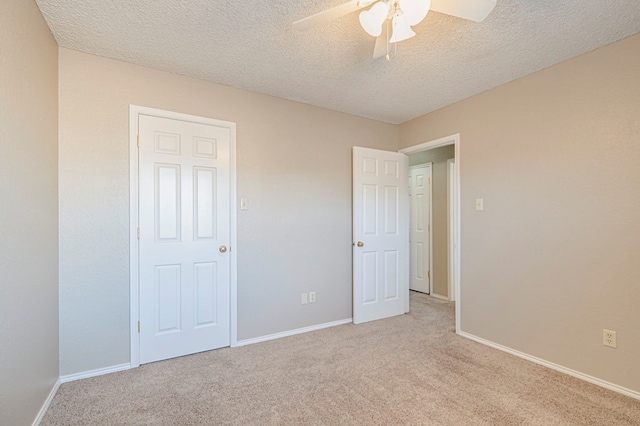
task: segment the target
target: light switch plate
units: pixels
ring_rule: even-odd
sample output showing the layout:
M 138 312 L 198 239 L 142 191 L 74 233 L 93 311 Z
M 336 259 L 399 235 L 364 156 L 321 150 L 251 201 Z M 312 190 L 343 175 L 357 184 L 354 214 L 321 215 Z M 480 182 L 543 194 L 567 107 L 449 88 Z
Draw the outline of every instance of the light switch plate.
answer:
M 477 200 L 476 198 L 476 211 L 483 211 L 483 200 L 482 198 L 478 198 Z
M 247 198 L 241 198 L 240 201 L 240 210 L 244 211 L 248 210 L 248 203 Z

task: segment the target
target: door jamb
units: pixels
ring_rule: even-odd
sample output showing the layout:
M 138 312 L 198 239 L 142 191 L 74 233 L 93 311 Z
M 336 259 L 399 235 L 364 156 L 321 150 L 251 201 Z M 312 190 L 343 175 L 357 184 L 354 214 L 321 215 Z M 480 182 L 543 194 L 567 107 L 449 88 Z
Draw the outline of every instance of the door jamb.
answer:
M 236 123 L 204 117 L 196 116 L 130 104 L 129 109 L 129 161 L 130 165 L 129 238 L 130 264 L 130 367 L 134 368 L 139 366 L 139 334 L 138 330 L 139 310 L 139 261 L 137 229 L 139 225 L 138 216 L 138 171 L 139 167 L 138 144 L 139 115 L 149 115 L 161 118 L 173 119 L 202 124 L 228 127 L 230 131 L 230 237 L 229 245 L 230 265 L 230 347 L 237 347 L 237 214 L 236 199 L 237 195 L 236 164 Z
M 428 261 L 429 281 L 429 295 L 434 295 L 433 288 L 433 278 L 431 273 L 433 264 L 433 213 L 433 162 L 427 162 L 408 167 L 410 169 L 420 167 L 429 166 L 429 224 L 428 222 L 429 230 L 429 257 Z M 411 248 L 409 251 L 409 257 L 411 260 Z
M 448 222 L 448 242 L 449 246 L 448 255 L 448 282 L 449 300 L 455 302 L 456 298 L 454 282 L 456 274 L 455 271 L 456 260 L 455 246 L 456 248 L 454 222 L 455 222 L 456 206 L 454 195 L 455 195 L 455 177 L 456 163 L 455 159 L 447 159 L 447 198 L 448 212 L 447 216 Z M 453 176 L 451 174 L 453 168 Z
M 455 309 L 455 325 L 456 333 L 460 335 L 461 329 L 461 324 L 460 317 L 462 296 L 460 291 L 461 247 L 461 228 L 460 177 L 461 166 L 460 145 L 460 133 L 448 136 L 404 148 L 397 151 L 407 155 L 428 150 L 450 145 L 454 145 L 454 154 L 456 162 L 455 174 L 454 197 L 455 200 L 454 225 L 456 232 L 456 251 L 457 259 L 455 279 L 454 285 L 456 298 Z M 405 309 L 408 313 L 409 307 L 408 290 L 405 294 Z

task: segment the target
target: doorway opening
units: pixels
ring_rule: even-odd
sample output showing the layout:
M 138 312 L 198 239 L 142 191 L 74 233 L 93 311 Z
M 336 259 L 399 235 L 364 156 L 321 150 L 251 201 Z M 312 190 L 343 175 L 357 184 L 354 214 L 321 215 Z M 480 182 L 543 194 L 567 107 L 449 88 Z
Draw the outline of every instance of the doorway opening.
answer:
M 460 265 L 460 201 L 460 138 L 458 133 L 450 136 L 412 146 L 398 151 L 409 156 L 409 166 L 416 166 L 423 164 L 432 163 L 432 201 L 430 207 L 430 222 L 432 222 L 429 238 L 430 245 L 429 250 L 418 251 L 418 245 L 412 242 L 410 256 L 414 263 L 411 267 L 412 274 L 416 271 L 420 261 L 431 265 L 429 269 L 430 286 L 429 287 L 431 296 L 455 302 L 455 311 L 456 333 L 460 332 L 460 293 L 459 289 Z M 409 311 L 409 297 L 405 302 L 405 311 Z M 416 219 L 412 217 L 412 232 Z

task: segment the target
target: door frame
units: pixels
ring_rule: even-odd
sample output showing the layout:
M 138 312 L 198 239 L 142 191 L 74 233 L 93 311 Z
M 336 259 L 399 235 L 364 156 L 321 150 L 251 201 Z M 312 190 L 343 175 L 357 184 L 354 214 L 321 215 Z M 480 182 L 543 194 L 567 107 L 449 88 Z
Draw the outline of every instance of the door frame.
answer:
M 456 164 L 455 158 L 447 160 L 447 197 L 448 213 L 447 217 L 448 221 L 448 241 L 449 245 L 448 256 L 448 281 L 449 301 L 456 301 L 456 296 L 454 282 L 456 274 L 455 267 L 457 263 L 455 232 L 454 226 L 456 209 L 456 204 L 454 196 L 455 192 L 455 184 L 456 180 L 455 176 Z
M 454 292 L 457 299 L 455 305 L 455 330 L 458 335 L 461 331 L 461 324 L 460 317 L 462 296 L 460 291 L 461 249 L 461 219 L 460 210 L 461 212 L 460 193 L 461 158 L 460 153 L 461 149 L 460 133 L 448 136 L 404 148 L 397 151 L 408 155 L 441 147 L 450 145 L 454 145 L 454 153 L 456 164 L 455 172 L 454 197 L 455 204 L 453 225 L 455 228 L 455 240 L 456 245 L 455 250 L 457 261 L 455 269 Z M 407 291 L 405 297 L 405 311 L 409 312 L 409 292 Z
M 139 310 L 139 242 L 137 235 L 138 224 L 138 203 L 139 196 L 138 189 L 139 185 L 138 178 L 139 169 L 138 146 L 138 115 L 149 115 L 161 118 L 172 119 L 201 124 L 227 127 L 230 131 L 230 243 L 229 249 L 230 261 L 230 347 L 237 347 L 237 225 L 236 150 L 236 123 L 152 108 L 129 104 L 129 143 L 130 187 L 129 216 L 130 285 L 130 367 L 134 368 L 139 366 L 139 334 L 138 330 Z
M 433 278 L 431 273 L 433 262 L 433 216 L 432 218 L 433 212 L 433 162 L 427 162 L 425 163 L 417 164 L 409 167 L 409 172 L 413 168 L 417 168 L 427 166 L 429 166 L 429 224 L 428 222 L 429 230 L 429 256 L 428 260 L 429 282 L 429 295 L 433 295 Z M 411 247 L 410 245 L 409 257 L 411 260 Z M 408 277 L 411 279 L 411 269 Z M 411 230 L 408 237 L 411 238 Z M 411 213 L 411 204 L 410 207 L 410 215 Z

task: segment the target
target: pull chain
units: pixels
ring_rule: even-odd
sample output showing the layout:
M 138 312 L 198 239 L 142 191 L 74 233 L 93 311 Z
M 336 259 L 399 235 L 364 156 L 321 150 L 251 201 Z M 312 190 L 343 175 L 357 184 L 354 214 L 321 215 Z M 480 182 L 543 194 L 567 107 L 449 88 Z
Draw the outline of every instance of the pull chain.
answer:
M 387 28 L 386 35 L 386 49 L 387 51 L 386 56 L 385 58 L 387 62 L 390 62 L 389 47 L 390 31 L 389 24 L 390 20 L 388 19 L 387 18 L 386 24 Z

